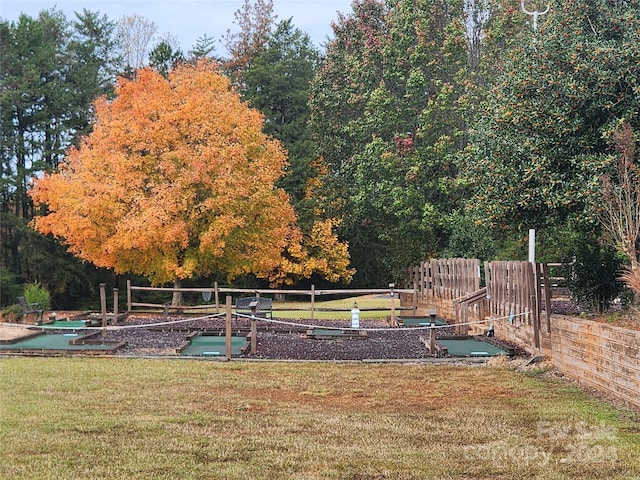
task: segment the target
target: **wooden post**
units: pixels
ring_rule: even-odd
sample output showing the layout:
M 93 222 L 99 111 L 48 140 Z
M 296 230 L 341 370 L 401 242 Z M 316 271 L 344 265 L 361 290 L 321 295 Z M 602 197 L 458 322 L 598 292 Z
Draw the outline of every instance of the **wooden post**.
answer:
M 547 333 L 551 333 L 551 316 L 552 312 L 551 301 L 551 288 L 548 271 L 548 266 L 545 262 L 542 265 L 542 276 L 544 284 L 544 289 L 545 309 L 547 328 Z
M 257 353 L 257 330 L 256 309 L 257 305 L 251 303 L 251 354 L 254 355 Z
M 531 301 L 530 308 L 533 312 L 533 322 L 534 344 L 535 348 L 540 349 L 539 320 L 539 312 L 538 307 L 539 303 L 537 298 L 537 291 L 538 289 L 536 285 L 538 280 L 537 275 L 537 269 L 536 265 L 529 262 L 527 262 L 530 289 L 529 289 Z
M 314 318 L 315 300 L 315 287 L 312 283 L 311 288 L 311 319 L 313 322 Z
M 430 355 L 434 357 L 435 351 L 435 330 L 433 326 L 432 324 L 432 326 L 429 330 L 430 336 Z
M 394 289 L 395 285 L 392 283 L 389 284 L 390 291 L 391 313 L 391 325 L 394 326 L 398 326 L 396 317 L 395 308 L 395 296 Z
M 418 293 L 417 284 L 415 281 L 413 287 L 414 290 L 412 295 L 412 299 L 413 317 L 417 316 L 418 298 Z
M 232 344 L 231 339 L 232 321 L 232 297 L 228 295 L 226 298 L 226 320 L 225 324 L 226 352 L 226 356 L 227 360 L 231 360 L 231 350 Z M 217 299 L 216 304 L 217 306 Z M 216 291 L 217 294 L 217 288 Z
M 131 280 L 128 279 L 127 282 L 127 313 L 130 314 L 131 312 L 131 302 L 132 304 L 131 297 Z
M 430 327 L 429 331 L 430 337 L 430 355 L 434 356 L 435 348 L 435 333 L 436 319 L 437 313 L 435 309 L 431 309 L 429 312 L 430 320 Z
M 541 319 L 542 315 L 542 266 L 539 262 L 534 264 L 535 272 L 535 285 L 536 305 L 538 328 L 539 332 L 542 331 L 542 323 Z
M 219 298 L 218 281 L 214 282 L 214 294 L 215 302 L 216 314 L 220 313 L 219 312 Z
M 106 302 L 106 283 L 101 283 L 99 284 L 101 304 L 102 324 L 103 329 L 102 336 L 106 337 L 107 333 L 106 332 L 107 319 Z
M 117 325 L 118 313 L 118 288 L 114 288 L 113 291 L 113 297 L 114 295 L 113 302 L 113 316 L 112 325 Z

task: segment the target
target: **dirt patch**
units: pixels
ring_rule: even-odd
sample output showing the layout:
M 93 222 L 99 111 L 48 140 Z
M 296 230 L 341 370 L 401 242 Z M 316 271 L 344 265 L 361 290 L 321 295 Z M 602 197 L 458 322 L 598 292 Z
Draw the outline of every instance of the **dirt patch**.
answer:
M 0 324 L 0 342 L 8 342 L 32 335 L 34 334 L 34 331 L 27 328 L 31 325 L 4 325 Z
M 609 325 L 633 330 L 640 330 L 640 315 L 637 313 L 625 312 L 623 313 L 610 315 L 608 316 L 586 317 L 587 319 L 592 320 Z

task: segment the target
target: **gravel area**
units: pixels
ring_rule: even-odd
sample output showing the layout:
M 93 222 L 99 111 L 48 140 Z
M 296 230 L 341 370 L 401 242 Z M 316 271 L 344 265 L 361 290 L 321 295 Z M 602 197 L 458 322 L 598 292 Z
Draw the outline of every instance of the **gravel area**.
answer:
M 257 350 L 256 355 L 242 354 L 247 358 L 282 360 L 409 360 L 430 358 L 421 337 L 428 338 L 428 328 L 393 327 L 385 320 L 361 319 L 360 326 L 367 334 L 333 338 L 312 338 L 307 333 L 312 326 L 342 329 L 351 329 L 351 320 L 288 320 L 276 319 L 269 321 L 260 319 L 258 323 Z M 124 344 L 113 353 L 120 356 L 178 356 L 179 349 L 187 343 L 189 336 L 202 331 L 224 335 L 225 321 L 224 315 L 217 316 L 213 315 L 198 317 L 172 316 L 166 321 L 159 315 L 136 314 L 125 318 L 116 326 L 109 326 L 104 330 L 98 327 L 73 331 L 82 334 L 94 334 L 94 340 Z M 233 335 L 246 336 L 250 329 L 250 318 L 233 316 L 232 325 Z M 437 338 L 454 335 L 454 327 L 442 327 L 437 329 Z M 58 314 L 59 319 L 76 318 L 77 311 Z M 18 328 L 6 327 L 10 333 L 19 331 L 32 334 L 33 330 Z M 47 333 L 69 333 L 66 329 L 47 329 Z M 523 351 L 514 348 L 516 355 L 523 355 Z
M 317 326 L 337 328 L 350 328 L 350 321 L 302 320 L 284 320 L 280 323 L 259 320 L 258 325 L 257 355 L 243 355 L 250 358 L 281 360 L 372 360 L 395 359 L 419 359 L 428 358 L 426 348 L 419 338 L 428 336 L 427 330 L 408 327 L 391 327 L 385 320 L 363 320 L 360 326 L 367 332 L 366 336 L 356 335 L 352 338 L 324 339 L 310 338 L 307 334 L 309 326 Z M 142 356 L 150 355 L 167 356 L 177 355 L 177 351 L 187 340 L 189 335 L 197 331 L 224 332 L 225 322 L 223 317 L 190 319 L 183 317 L 170 317 L 169 322 L 162 322 L 162 318 L 154 317 L 130 317 L 118 325 L 117 329 L 108 328 L 105 336 L 100 328 L 98 337 L 110 342 L 122 342 L 127 345 L 117 350 L 115 355 Z M 250 319 L 234 318 L 232 322 L 233 335 L 246 335 L 250 328 Z M 438 336 L 448 336 L 453 334 L 453 327 L 438 328 Z M 87 329 L 78 332 L 89 332 Z M 53 333 L 57 330 L 48 330 Z

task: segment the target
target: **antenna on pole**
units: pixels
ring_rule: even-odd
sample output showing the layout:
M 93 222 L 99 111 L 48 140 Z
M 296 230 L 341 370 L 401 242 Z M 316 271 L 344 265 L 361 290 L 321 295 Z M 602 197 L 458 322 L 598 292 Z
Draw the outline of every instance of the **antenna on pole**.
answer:
M 532 26 L 534 31 L 538 30 L 537 29 L 538 23 L 538 17 L 541 15 L 547 14 L 548 13 L 550 9 L 550 5 L 548 4 L 546 9 L 542 12 L 538 11 L 528 11 L 525 6 L 525 0 L 521 0 L 521 7 L 523 12 L 528 15 L 532 16 L 533 18 Z

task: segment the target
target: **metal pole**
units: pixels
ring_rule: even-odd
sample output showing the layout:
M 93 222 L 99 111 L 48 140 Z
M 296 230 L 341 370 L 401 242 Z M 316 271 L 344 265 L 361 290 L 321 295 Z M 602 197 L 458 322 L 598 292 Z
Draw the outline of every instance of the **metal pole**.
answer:
M 536 233 L 535 229 L 529 229 L 529 242 L 528 261 L 532 263 L 535 263 L 535 251 Z

